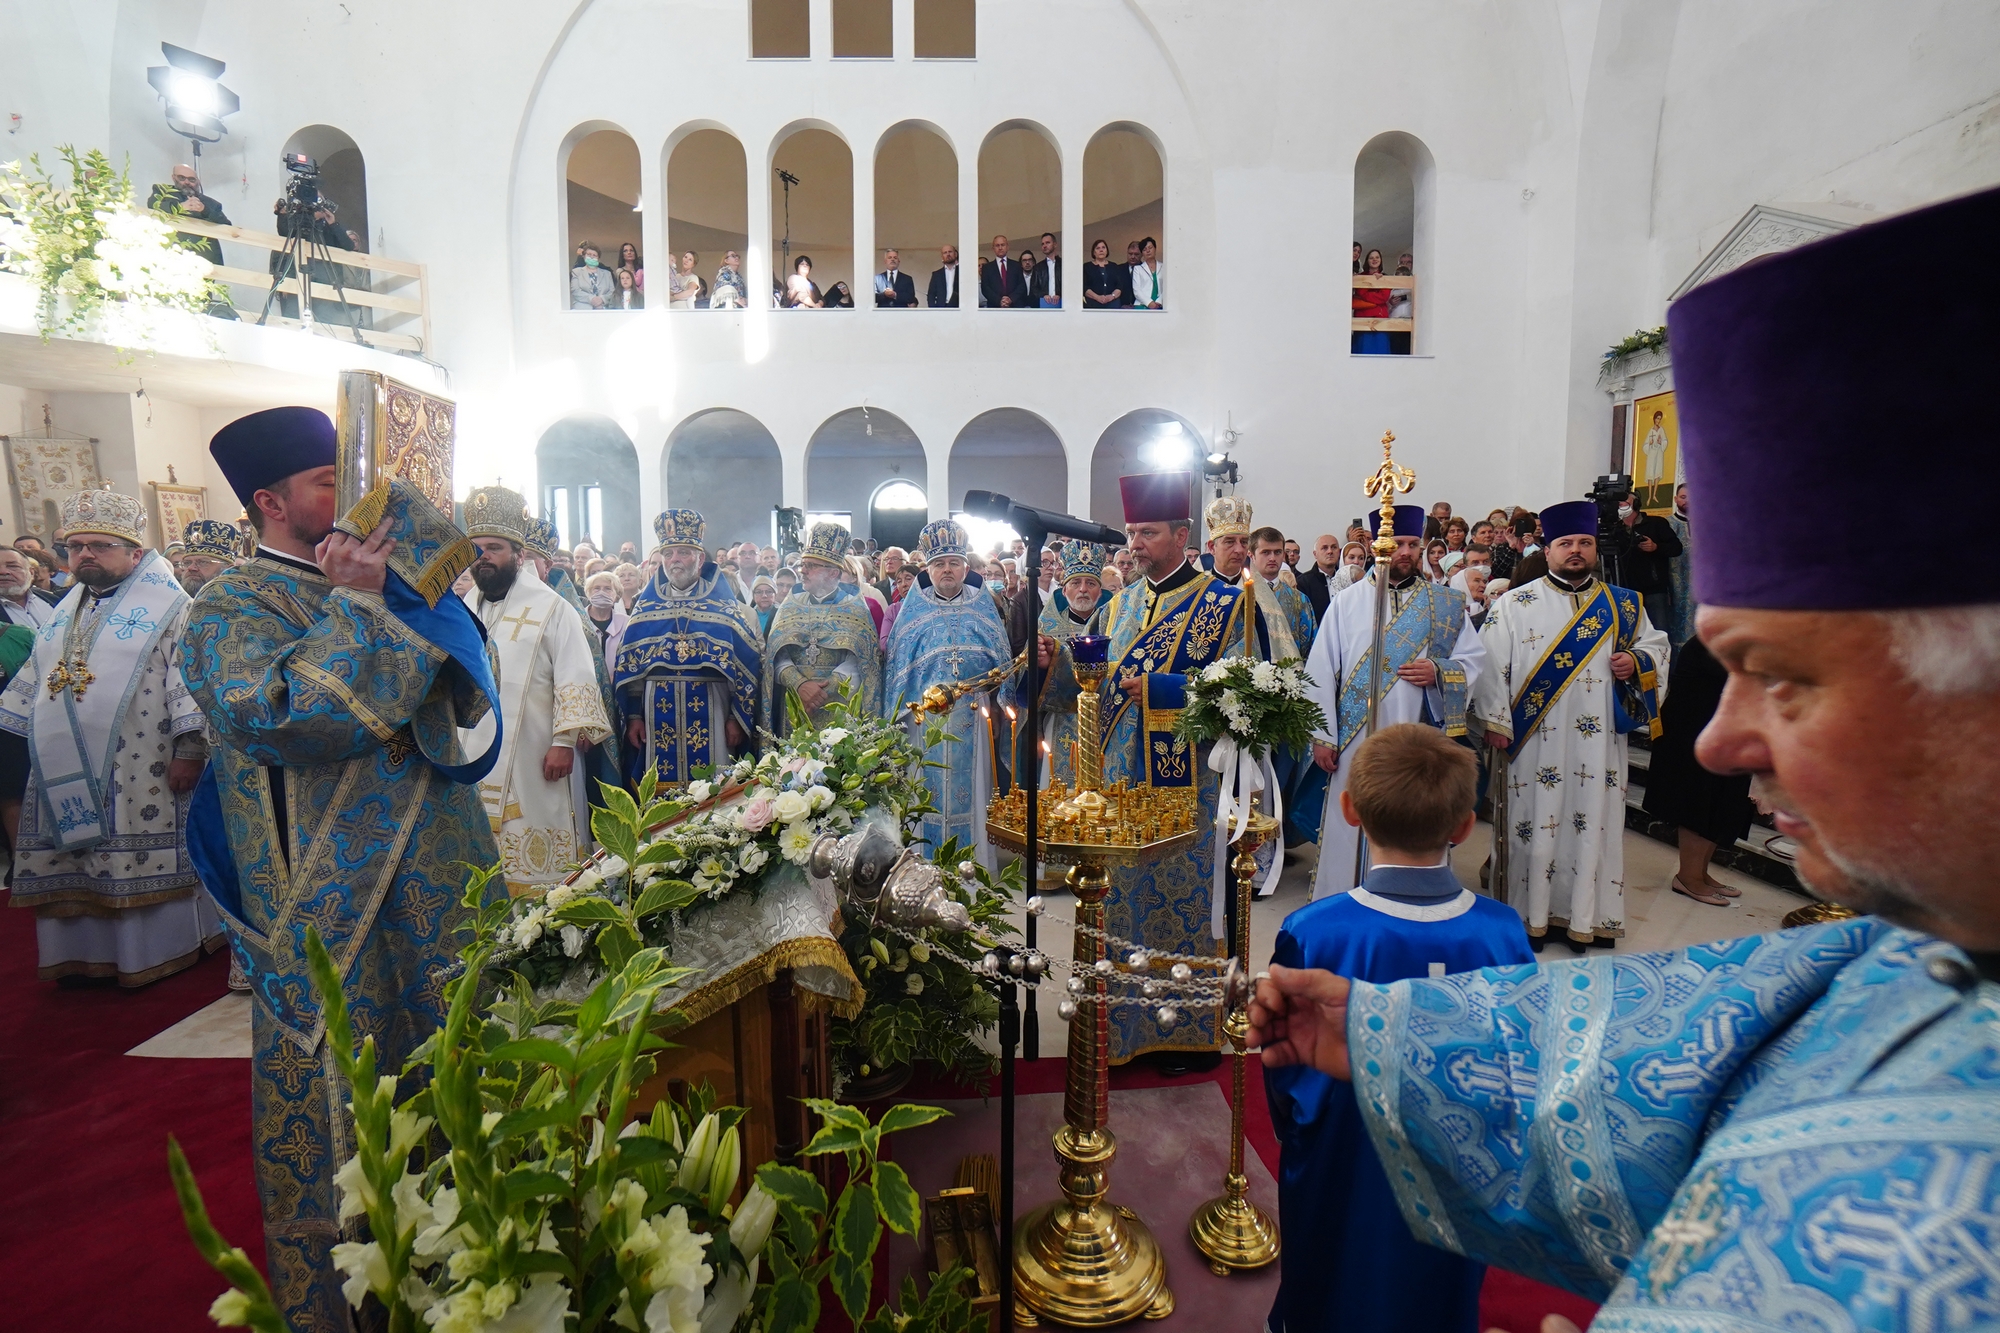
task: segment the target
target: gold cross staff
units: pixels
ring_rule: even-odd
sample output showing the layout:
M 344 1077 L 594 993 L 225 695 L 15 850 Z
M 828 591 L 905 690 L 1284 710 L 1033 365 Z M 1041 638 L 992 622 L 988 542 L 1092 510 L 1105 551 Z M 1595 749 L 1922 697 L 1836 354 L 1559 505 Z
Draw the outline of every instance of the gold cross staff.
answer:
M 1392 462 L 1392 449 L 1395 438 L 1393 431 L 1386 431 L 1382 439 L 1383 461 L 1364 483 L 1365 493 L 1371 497 L 1380 496 L 1379 522 L 1373 552 L 1378 561 L 1386 563 L 1394 554 L 1394 497 L 1397 492 L 1407 493 L 1414 488 L 1416 477 L 1414 471 Z
M 539 627 L 543 622 L 529 618 L 527 606 L 523 606 L 512 616 L 503 615 L 495 627 L 512 625 L 509 642 L 517 641 L 520 629 Z

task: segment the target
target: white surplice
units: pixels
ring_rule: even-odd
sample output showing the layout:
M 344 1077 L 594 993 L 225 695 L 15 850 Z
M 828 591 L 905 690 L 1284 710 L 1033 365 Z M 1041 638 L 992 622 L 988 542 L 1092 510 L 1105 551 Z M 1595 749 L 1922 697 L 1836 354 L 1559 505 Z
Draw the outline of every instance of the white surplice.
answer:
M 1531 936 L 1540 936 L 1552 927 L 1578 941 L 1624 935 L 1624 874 L 1622 840 L 1627 784 L 1627 740 L 1617 732 L 1610 663 L 1615 647 L 1608 632 L 1596 636 L 1575 666 L 1574 675 L 1503 770 L 1508 789 L 1505 836 L 1511 838 L 1504 898 L 1524 916 Z M 1513 737 L 1513 698 L 1601 585 L 1594 579 L 1575 591 L 1542 577 L 1493 599 L 1481 635 L 1492 667 L 1472 691 L 1479 728 Z M 1669 649 L 1668 637 L 1642 616 L 1633 637 L 1634 647 L 1652 657 L 1660 700 L 1666 695 Z
M 1339 726 L 1339 691 L 1348 687 L 1372 650 L 1376 591 L 1372 575 L 1334 594 L 1320 623 L 1307 662 L 1309 696 L 1325 711 L 1325 730 L 1314 738 L 1318 744 L 1335 745 Z M 1339 803 L 1348 775 L 1344 761 L 1329 777 L 1319 842 L 1320 850 L 1313 891 L 1314 899 L 1347 891 L 1360 882 L 1355 874 L 1360 831 L 1346 822 Z M 1435 686 L 1423 687 L 1398 679 L 1380 700 L 1377 718 L 1380 727 L 1413 721 L 1442 725 L 1443 693 Z M 1486 664 L 1486 649 L 1466 618 L 1449 655 L 1464 671 L 1470 700 Z M 1414 576 L 1403 589 L 1391 588 L 1384 624 L 1391 623 L 1426 581 Z
M 498 843 L 509 887 L 515 892 L 560 881 L 589 849 L 588 805 L 582 789 L 580 755 L 567 778 L 552 782 L 544 777 L 543 764 L 550 748 L 602 743 L 610 734 L 592 658 L 595 648 L 577 610 L 541 580 L 532 564 L 523 560 L 513 586 L 502 600 L 490 601 L 475 588 L 465 600 L 484 625 L 498 659 L 503 751 L 479 789 Z M 481 754 L 490 743 L 491 714 L 465 733 L 468 753 Z

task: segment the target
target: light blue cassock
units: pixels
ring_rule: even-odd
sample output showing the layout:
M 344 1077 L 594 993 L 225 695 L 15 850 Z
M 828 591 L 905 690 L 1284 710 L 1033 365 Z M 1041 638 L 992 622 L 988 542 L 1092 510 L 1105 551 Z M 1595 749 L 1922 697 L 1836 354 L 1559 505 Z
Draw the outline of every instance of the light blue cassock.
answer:
M 1152 953 L 1221 956 L 1211 925 L 1216 850 L 1214 822 L 1220 783 L 1203 754 L 1172 738 L 1173 724 L 1183 704 L 1186 675 L 1222 658 L 1249 654 L 1249 604 L 1239 586 L 1197 569 L 1192 580 L 1155 597 L 1146 580 L 1120 591 L 1100 614 L 1108 622 L 1110 670 L 1099 702 L 1104 729 L 1104 780 L 1109 784 L 1199 787 L 1199 835 L 1188 848 L 1154 864 L 1112 869 L 1105 907 L 1106 929 L 1112 936 L 1138 943 Z M 1214 1050 L 1220 1045 L 1218 1018 L 1214 1011 L 1190 1011 L 1172 1030 L 1162 1029 L 1151 1007 L 1115 1005 L 1110 1021 L 1110 1058 L 1115 1064 L 1157 1049 Z M 1121 680 L 1144 677 L 1141 702 L 1133 703 L 1120 687 Z
M 1012 659 L 1007 632 L 991 597 L 978 587 L 965 586 L 953 600 L 941 601 L 932 587 L 914 587 L 906 595 L 891 632 L 884 674 L 884 715 L 892 719 L 931 686 L 967 680 L 1006 665 Z M 947 739 L 929 750 L 926 758 L 945 767 L 927 767 L 923 773 L 937 811 L 924 817 L 918 834 L 935 849 L 949 837 L 980 848 L 983 859 L 990 860 L 985 837 L 985 804 L 996 785 L 992 720 L 980 712 L 988 692 L 963 694 L 943 718 Z M 922 721 L 910 723 L 914 733 L 921 735 Z
M 1439 979 L 1356 986 L 1347 1017 L 1357 1096 L 1405 1219 L 1419 1238 L 1605 1302 L 1592 1333 L 1993 1329 L 2000 1315 L 2000 983 L 1980 979 L 1965 955 L 1936 939 L 1865 917 L 1682 950 L 1496 969 Z

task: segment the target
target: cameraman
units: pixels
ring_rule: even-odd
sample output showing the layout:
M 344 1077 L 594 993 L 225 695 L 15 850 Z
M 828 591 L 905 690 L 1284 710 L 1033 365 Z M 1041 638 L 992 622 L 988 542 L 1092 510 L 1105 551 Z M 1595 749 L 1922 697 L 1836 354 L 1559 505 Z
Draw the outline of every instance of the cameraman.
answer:
M 353 250 L 355 233 L 343 230 L 335 219 L 340 211 L 318 188 L 318 180 L 309 176 L 296 176 L 270 208 L 278 220 L 278 235 L 287 237 L 302 236 L 308 245 L 321 244 L 333 250 Z M 327 286 L 346 282 L 346 273 L 330 260 L 312 258 L 309 251 L 305 274 Z M 349 322 L 339 300 L 325 296 L 313 296 L 311 317 L 322 322 Z M 294 271 L 291 257 L 282 250 L 272 250 L 269 269 L 273 276 L 290 280 Z M 298 297 L 290 292 L 278 292 L 278 312 L 290 320 L 298 319 Z
M 1626 539 L 1617 543 L 1617 578 L 1609 580 L 1642 595 L 1647 616 L 1653 625 L 1664 630 L 1672 620 L 1671 561 L 1683 553 L 1683 545 L 1668 520 L 1641 511 L 1636 493 L 1628 490 L 1617 497 L 1616 517 Z

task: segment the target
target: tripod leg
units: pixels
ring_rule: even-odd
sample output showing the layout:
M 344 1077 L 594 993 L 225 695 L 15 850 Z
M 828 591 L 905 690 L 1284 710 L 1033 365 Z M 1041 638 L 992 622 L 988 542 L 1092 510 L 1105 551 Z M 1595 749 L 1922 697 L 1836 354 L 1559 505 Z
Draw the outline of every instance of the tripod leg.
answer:
M 357 344 L 365 345 L 360 330 L 358 316 L 353 306 L 347 301 L 343 284 L 339 276 L 339 265 L 330 257 L 330 247 L 322 240 L 313 242 L 317 258 L 324 258 L 342 309 L 346 312 L 350 328 Z

